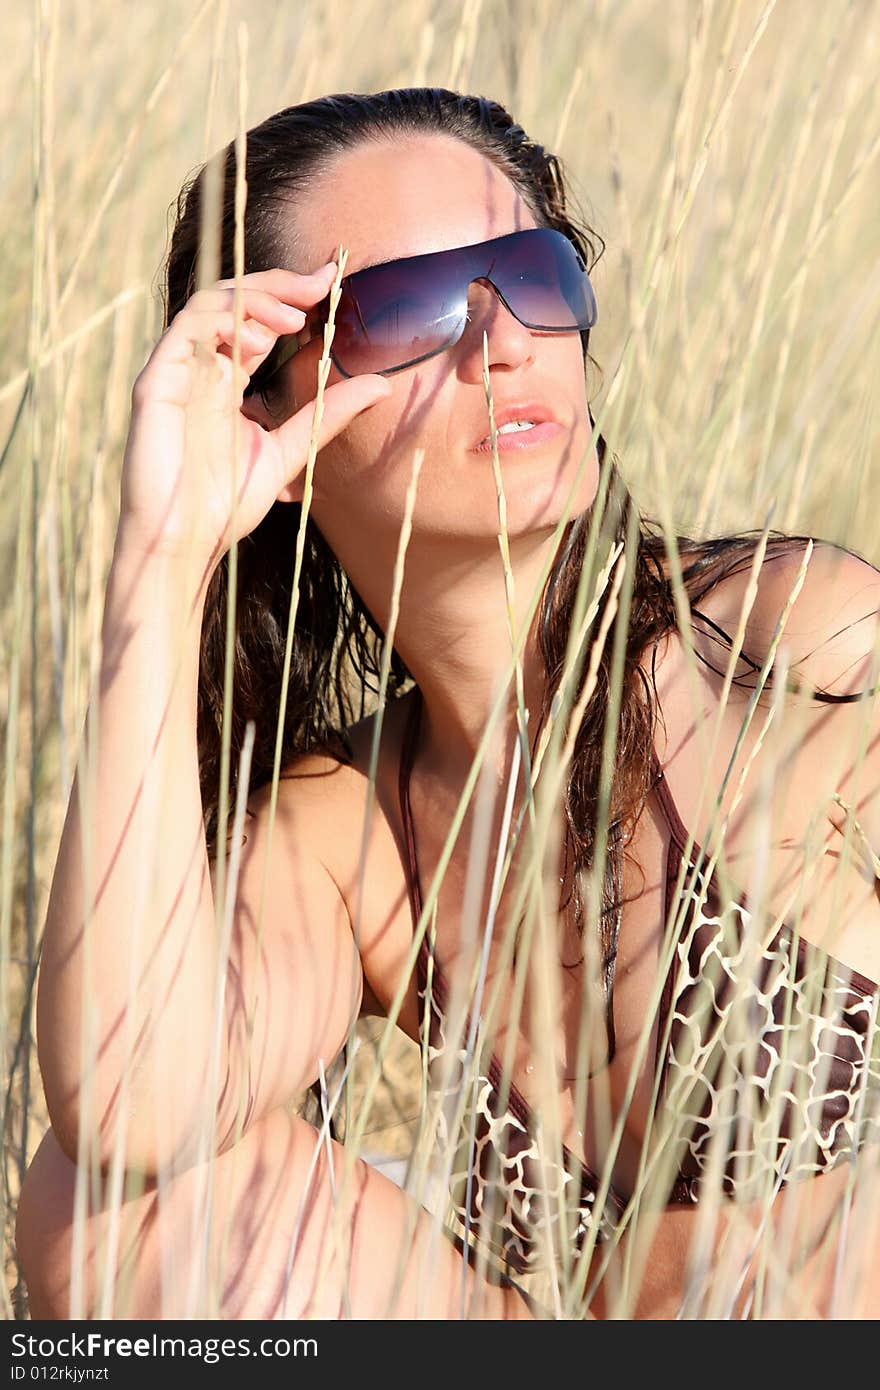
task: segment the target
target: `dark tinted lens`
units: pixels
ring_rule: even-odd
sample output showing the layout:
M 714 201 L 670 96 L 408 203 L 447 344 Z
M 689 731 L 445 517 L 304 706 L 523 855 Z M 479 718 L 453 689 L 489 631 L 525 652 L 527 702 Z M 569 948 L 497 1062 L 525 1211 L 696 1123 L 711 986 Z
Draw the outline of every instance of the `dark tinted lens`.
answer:
M 596 307 L 591 285 L 570 240 L 555 229 L 540 228 L 509 234 L 484 244 L 417 256 L 360 270 L 346 280 L 337 310 L 332 354 L 339 370 L 348 375 L 388 371 L 417 363 L 445 349 L 459 338 L 466 316 L 470 281 L 488 276 L 513 313 L 527 327 L 549 331 L 586 330 L 596 322 Z
M 596 303 L 587 273 L 580 265 L 574 246 L 560 231 L 542 228 L 527 231 L 502 240 L 508 243 L 498 257 L 497 270 L 489 274 L 511 310 L 525 326 L 552 331 L 590 328 L 596 323 Z
M 337 308 L 334 353 L 340 368 L 351 375 L 386 370 L 405 362 L 412 363 L 440 351 L 458 337 L 466 310 L 466 296 L 461 293 L 461 269 L 454 261 L 426 266 L 434 257 L 418 257 L 362 270 L 346 286 Z

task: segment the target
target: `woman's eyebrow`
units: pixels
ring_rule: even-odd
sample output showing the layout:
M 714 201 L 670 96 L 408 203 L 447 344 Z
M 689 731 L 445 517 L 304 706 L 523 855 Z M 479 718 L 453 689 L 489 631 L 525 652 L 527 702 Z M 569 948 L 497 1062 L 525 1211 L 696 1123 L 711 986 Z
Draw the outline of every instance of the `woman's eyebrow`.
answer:
M 453 247 L 439 248 L 429 251 L 406 253 L 398 252 L 373 259 L 358 267 L 357 271 L 346 270 L 345 278 L 360 271 L 389 264 L 399 260 L 406 260 L 444 254 L 448 250 L 459 250 L 465 247 L 483 245 L 482 241 L 474 243 L 462 243 Z M 331 253 L 335 257 L 338 247 Z M 518 230 L 535 230 L 533 229 L 514 229 Z
M 358 267 L 358 270 L 371 268 L 375 266 L 384 265 L 401 258 L 398 252 L 378 259 L 370 259 L 364 264 Z M 336 261 L 338 255 L 339 247 L 338 242 L 332 249 L 326 259 Z M 350 270 L 347 265 L 344 278 L 358 272 Z
M 450 247 L 444 247 L 418 252 L 404 253 L 400 252 L 374 260 L 358 268 L 362 270 L 385 265 L 398 260 L 423 259 L 430 256 L 442 255 L 452 251 L 456 251 L 483 246 L 487 240 L 496 240 L 520 231 L 540 230 L 536 228 L 515 228 L 511 233 L 502 233 L 500 238 L 490 237 L 474 242 L 462 242 Z M 358 272 L 347 272 L 347 274 L 354 274 Z
M 399 254 L 395 253 L 378 259 L 371 259 L 357 269 L 362 270 L 377 267 L 381 265 L 385 265 L 402 258 Z M 357 271 L 350 271 L 346 268 L 346 276 L 357 273 Z
M 375 259 L 370 260 L 357 269 L 363 270 L 389 264 L 396 261 L 422 258 L 434 255 L 443 254 L 445 250 L 455 250 L 460 248 L 455 247 L 451 248 L 441 248 L 429 251 L 406 253 L 398 252 Z M 346 275 L 359 273 L 356 271 L 346 271 Z

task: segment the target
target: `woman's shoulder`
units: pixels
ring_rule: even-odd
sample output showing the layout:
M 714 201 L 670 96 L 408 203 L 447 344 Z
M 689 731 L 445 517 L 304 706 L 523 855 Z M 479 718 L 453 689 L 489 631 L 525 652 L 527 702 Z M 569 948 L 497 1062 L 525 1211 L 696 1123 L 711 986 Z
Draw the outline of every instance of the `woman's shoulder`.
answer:
M 717 628 L 695 630 L 695 647 L 703 652 L 710 643 L 718 665 L 723 663 L 723 651 L 719 648 L 717 626 L 732 637 L 742 625 L 742 650 L 758 668 L 765 662 L 781 625 L 777 651 L 784 647 L 789 670 L 799 678 L 808 697 L 816 690 L 839 696 L 855 696 L 870 685 L 872 657 L 880 634 L 880 570 L 852 551 L 825 540 L 815 539 L 807 555 L 807 542 L 770 549 L 753 575 L 751 561 L 723 578 L 701 599 L 698 608 Z
M 298 826 L 312 853 L 321 859 L 344 899 L 353 928 L 357 920 L 364 981 L 361 1014 L 384 1015 L 385 1007 L 378 996 L 393 997 L 401 961 L 406 955 L 411 935 L 397 794 L 400 745 L 411 700 L 407 694 L 388 703 L 381 716 L 374 711 L 344 728 L 344 743 L 333 737 L 325 745 L 291 759 L 285 768 L 283 786 L 288 824 Z M 395 986 L 375 993 L 371 982 L 395 980 Z M 372 769 L 373 749 L 378 727 L 379 739 L 377 765 Z
M 805 545 L 770 554 L 752 577 L 750 566 L 721 580 L 697 605 L 709 624 L 694 623 L 694 650 L 712 662 L 713 672 L 697 661 L 701 681 L 689 679 L 686 646 L 679 632 L 674 633 L 658 688 L 665 769 L 686 823 L 703 843 L 709 802 L 700 790 L 708 775 L 714 788 L 721 787 L 731 762 L 734 768 L 721 797 L 721 818 L 728 821 L 724 854 L 738 887 L 765 880 L 770 907 L 782 913 L 803 871 L 810 884 L 802 927 L 806 937 L 873 979 L 880 973 L 880 899 L 875 871 L 880 848 L 880 700 L 859 697 L 877 687 L 880 652 L 880 570 L 850 551 L 818 540 L 807 558 Z M 784 708 L 775 710 L 772 677 L 754 711 L 748 708 L 761 667 L 767 663 L 778 628 L 782 633 L 773 655 L 801 684 L 786 691 Z M 734 686 L 725 693 L 724 672 L 730 655 L 716 629 L 733 636 L 738 632 L 750 662 L 737 664 Z M 841 855 L 849 807 L 859 825 L 850 856 Z
M 332 871 L 338 883 L 352 879 L 361 850 L 365 817 L 369 814 L 370 840 L 385 842 L 395 836 L 395 802 L 396 776 L 403 725 L 410 702 L 407 695 L 389 702 L 382 714 L 377 764 L 372 770 L 373 750 L 379 716 L 376 712 L 363 716 L 310 750 L 299 752 L 287 760 L 279 776 L 276 813 L 310 843 Z M 266 811 L 271 793 L 271 780 L 250 795 L 247 808 L 254 814 Z

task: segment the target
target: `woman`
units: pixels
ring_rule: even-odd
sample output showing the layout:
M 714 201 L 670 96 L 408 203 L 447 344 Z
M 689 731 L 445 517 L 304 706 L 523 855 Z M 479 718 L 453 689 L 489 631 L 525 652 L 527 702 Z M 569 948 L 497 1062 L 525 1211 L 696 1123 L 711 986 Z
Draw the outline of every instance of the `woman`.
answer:
M 220 282 L 194 295 L 204 170 L 181 195 L 167 266 L 166 330 L 134 385 L 118 530 L 107 590 L 94 797 L 95 891 L 87 961 L 80 802 L 74 787 L 56 866 L 42 956 L 36 1025 L 51 1126 L 31 1166 L 19 1209 L 17 1242 L 35 1316 L 67 1316 L 80 1117 L 109 1168 L 124 1115 L 125 1166 L 147 1182 L 123 1202 L 120 1247 L 135 1316 L 184 1316 L 199 1272 L 192 1227 L 200 1199 L 214 1220 L 208 1259 L 222 1269 L 215 1304 L 224 1316 L 517 1317 L 606 1313 L 627 1254 L 627 1202 L 652 1163 L 655 1202 L 634 1314 L 666 1317 L 680 1307 L 709 1179 L 739 1200 L 717 1209 L 716 1251 L 736 1212 L 757 1228 L 769 1183 L 774 1221 L 806 1220 L 796 1303 L 829 1312 L 835 1260 L 820 1239 L 845 1205 L 848 1157 L 860 1149 L 879 1080 L 870 1022 L 880 970 L 880 915 L 872 872 L 854 861 L 839 895 L 820 853 L 802 936 L 833 954 L 827 985 L 837 1012 L 805 1061 L 810 1086 L 783 1103 L 780 1143 L 737 1166 L 729 1135 L 744 1086 L 760 1111 L 768 1065 L 741 1048 L 732 1072 L 718 1069 L 718 1032 L 710 1018 L 689 1051 L 686 973 L 694 951 L 720 990 L 743 939 L 712 933 L 711 880 L 677 939 L 665 932 L 678 868 L 700 860 L 687 836 L 706 822 L 700 787 L 722 786 L 721 812 L 734 810 L 735 781 L 725 778 L 752 691 L 795 583 L 803 581 L 786 625 L 786 659 L 801 691 L 784 709 L 792 749 L 766 860 L 769 909 L 779 912 L 816 802 L 830 806 L 823 839 L 836 849 L 845 818 L 833 791 L 851 806 L 874 853 L 880 845 L 880 740 L 870 737 L 860 781 L 852 772 L 877 630 L 880 574 L 857 555 L 817 542 L 801 574 L 809 538 L 772 536 L 761 561 L 757 534 L 679 543 L 700 675 L 695 681 L 677 619 L 666 546 L 639 522 L 589 414 L 585 389 L 595 241 L 569 211 L 561 168 L 497 103 L 433 88 L 324 98 L 274 115 L 248 134 L 241 362 L 233 364 L 234 150 L 226 151 Z M 340 1146 L 322 1140 L 289 1106 L 339 1052 L 358 1013 L 395 1014 L 401 1029 L 428 1047 L 446 1102 L 467 1092 L 442 1064 L 473 1053 L 473 1034 L 453 1035 L 457 1001 L 496 1004 L 472 1107 L 463 1114 L 479 1152 L 452 1175 L 459 1237 L 436 1243 L 427 1211 L 359 1159 L 348 1197 L 336 1193 Z M 521 922 L 511 957 L 517 871 L 528 852 L 526 779 L 562 700 L 579 711 L 548 862 L 561 889 L 551 951 L 533 951 Z M 255 724 L 248 811 L 231 921 L 219 1069 L 212 1071 L 223 683 L 230 545 L 239 543 L 230 796 L 250 719 Z M 810 973 L 804 946 L 782 931 L 761 956 L 746 1006 L 764 1002 L 759 1043 L 780 1065 L 779 1021 Z M 422 447 L 372 798 L 369 773 L 377 718 L 355 708 L 343 669 L 347 655 L 365 690 L 379 671 L 416 448 Z M 630 563 L 606 574 L 582 658 L 606 622 L 596 670 L 565 665 L 569 633 L 596 585 L 604 540 L 623 542 Z M 272 775 L 297 533 L 304 501 L 308 508 L 271 849 Z M 337 247 L 348 249 L 313 479 L 306 466 Z M 747 795 L 724 844 L 738 885 L 755 881 L 761 807 Z M 489 908 L 490 885 L 467 880 L 472 843 L 514 847 L 485 942 L 471 930 Z M 566 1271 L 582 1256 L 581 1294 L 530 1299 L 524 1284 L 561 1249 Z M 137 895 L 143 845 L 155 847 L 156 896 L 142 933 L 119 931 Z M 724 692 L 723 635 L 735 632 L 757 550 L 757 588 L 731 690 Z M 111 1227 L 106 1193 L 85 1224 L 86 1299 L 101 1289 L 95 1251 Z M 498 556 L 499 502 L 483 378 L 485 346 L 506 518 L 510 574 Z M 486 771 L 445 856 L 448 837 L 487 725 Z M 78 1046 L 84 995 L 98 1025 L 90 1097 Z M 769 757 L 754 722 L 741 749 L 758 782 Z M 660 1149 L 650 1149 L 656 1065 L 665 1068 Z M 615 659 L 624 674 L 618 717 L 606 720 Z M 510 603 L 513 633 L 523 632 L 520 691 L 512 673 Z M 342 1240 L 327 1240 L 334 1202 L 349 1215 Z M 736 1308 L 748 1310 L 755 1273 L 747 1261 Z M 431 951 L 427 930 L 437 866 L 442 869 Z M 235 437 L 240 450 L 232 515 L 228 466 Z M 601 912 L 589 907 L 589 869 L 596 863 Z M 545 1193 L 572 1181 L 562 1214 Z M 197 1141 L 207 1116 L 213 1166 Z M 142 971 L 136 1006 L 120 1006 Z M 680 973 L 663 957 L 672 940 Z

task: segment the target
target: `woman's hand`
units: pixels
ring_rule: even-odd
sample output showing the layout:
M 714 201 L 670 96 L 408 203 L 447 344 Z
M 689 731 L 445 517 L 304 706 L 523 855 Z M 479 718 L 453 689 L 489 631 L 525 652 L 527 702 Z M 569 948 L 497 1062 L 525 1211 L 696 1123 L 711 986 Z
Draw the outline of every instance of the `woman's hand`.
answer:
M 194 293 L 160 338 L 132 388 L 132 413 L 122 471 L 119 531 L 146 552 L 217 560 L 238 540 L 255 529 L 275 501 L 300 499 L 316 402 L 310 401 L 273 430 L 247 417 L 242 407 L 244 389 L 281 334 L 297 333 L 305 324 L 305 310 L 320 302 L 328 293 L 335 273 L 335 262 L 308 276 L 280 268 L 246 275 L 241 279 L 240 369 L 232 364 L 234 280 L 222 280 L 209 289 Z M 386 379 L 370 373 L 325 387 L 322 419 L 317 440 L 319 450 L 363 410 L 390 393 Z M 238 447 L 234 473 L 236 508 L 232 525 L 232 467 L 235 417 L 238 421 Z

